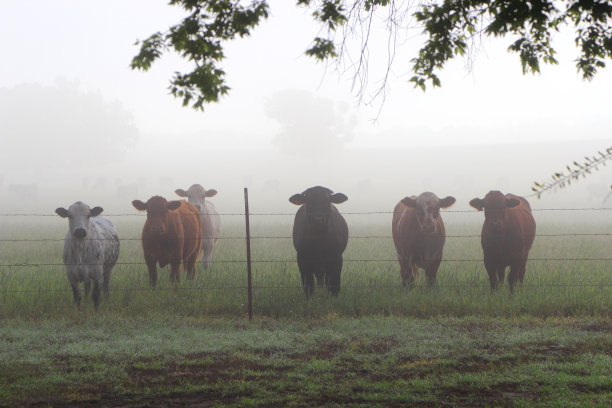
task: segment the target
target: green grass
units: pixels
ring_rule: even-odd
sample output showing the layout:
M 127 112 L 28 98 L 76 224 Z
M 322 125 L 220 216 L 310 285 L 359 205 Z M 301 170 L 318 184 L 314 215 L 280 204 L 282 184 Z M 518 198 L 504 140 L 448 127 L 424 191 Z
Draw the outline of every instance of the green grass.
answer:
M 342 289 L 337 299 L 317 288 L 313 302 L 307 301 L 303 293 L 291 240 L 291 217 L 283 217 L 278 226 L 255 224 L 252 228 L 252 235 L 278 238 L 256 238 L 252 240 L 253 268 L 253 298 L 255 315 L 276 318 L 298 318 L 324 316 L 332 312 L 342 316 L 359 316 L 375 314 L 420 317 L 445 316 L 512 316 L 530 315 L 541 317 L 583 315 L 608 316 L 612 307 L 612 261 L 579 259 L 608 259 L 612 245 L 612 235 L 570 235 L 566 234 L 609 233 L 612 224 L 544 224 L 538 226 L 538 234 L 528 262 L 525 284 L 510 297 L 506 286 L 491 295 L 480 248 L 478 223 L 447 222 L 448 235 L 443 262 L 438 274 L 437 287 L 428 290 L 422 278 L 414 290 L 403 290 L 400 284 L 399 269 L 388 226 L 382 223 L 352 226 L 342 274 Z M 122 245 L 119 263 L 113 271 L 110 299 L 102 301 L 99 313 L 113 316 L 136 317 L 154 313 L 196 317 L 222 316 L 235 318 L 245 316 L 247 301 L 244 231 L 241 226 L 225 225 L 223 238 L 216 249 L 213 266 L 205 272 L 199 264 L 195 281 L 187 281 L 183 272 L 181 283 L 170 284 L 167 267 L 161 271 L 156 291 L 150 288 L 139 239 L 142 219 L 120 218 L 117 222 Z M 0 266 L 0 318 L 40 319 L 93 313 L 92 299 L 86 299 L 80 311 L 73 307 L 71 290 L 66 278 L 61 259 L 65 223 L 59 220 L 47 220 L 37 229 L 25 222 L 1 226 L 3 239 L 28 239 L 53 238 L 57 241 L 1 242 L 0 265 L 26 264 L 26 266 Z
M 520 406 L 609 406 L 612 400 L 612 325 L 609 319 L 534 319 L 452 318 L 418 319 L 382 316 L 289 321 L 264 320 L 252 325 L 243 320 L 178 318 L 132 319 L 98 315 L 80 319 L 62 319 L 35 323 L 11 320 L 3 323 L 0 377 L 4 384 L 0 392 L 0 405 L 39 404 L 59 405 L 72 404 L 155 406 L 157 401 L 179 405 L 206 403 L 216 406 Z
M 436 287 L 428 290 L 422 279 L 413 290 L 401 289 L 398 265 L 387 224 L 374 219 L 370 226 L 349 221 L 351 236 L 345 256 L 341 293 L 336 299 L 317 287 L 313 300 L 305 300 L 290 238 L 258 238 L 251 243 L 254 261 L 253 270 L 255 323 L 247 323 L 245 245 L 243 227 L 226 222 L 213 267 L 205 272 L 199 264 L 195 280 L 170 284 L 167 269 L 161 271 L 156 291 L 150 288 L 138 238 L 143 218 L 115 220 L 122 242 L 120 262 L 113 271 L 110 299 L 103 299 L 96 314 L 89 298 L 77 309 L 61 261 L 65 223 L 57 217 L 35 224 L 26 219 L 0 223 L 0 265 L 26 265 L 0 267 L 0 406 L 160 406 L 302 406 L 557 407 L 608 406 L 612 405 L 612 261 L 540 261 L 535 259 L 610 258 L 611 236 L 571 234 L 609 234 L 612 224 L 540 223 L 524 283 L 511 297 L 506 286 L 490 294 L 478 236 L 480 223 L 446 219 L 448 237 Z M 253 236 L 290 237 L 292 217 L 282 217 L 276 225 L 254 223 Z M 9 241 L 50 238 L 56 241 L 14 242 Z

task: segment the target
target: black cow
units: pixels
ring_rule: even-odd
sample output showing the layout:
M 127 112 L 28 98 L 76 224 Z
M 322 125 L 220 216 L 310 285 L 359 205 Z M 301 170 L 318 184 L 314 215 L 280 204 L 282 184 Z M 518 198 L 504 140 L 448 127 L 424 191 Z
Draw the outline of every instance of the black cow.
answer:
M 340 290 L 341 271 L 343 260 L 342 255 L 347 245 L 348 239 L 348 227 L 345 220 L 333 204 L 339 204 L 344 202 L 348 199 L 346 195 L 339 193 L 334 194 L 328 188 L 317 186 L 306 190 L 289 198 L 290 202 L 296 205 L 301 205 L 295 216 L 293 231 L 293 241 L 297 254 L 297 260 L 305 293 L 309 299 L 314 291 L 314 276 L 316 276 L 318 285 L 321 286 L 325 285 L 333 295 L 337 295 Z

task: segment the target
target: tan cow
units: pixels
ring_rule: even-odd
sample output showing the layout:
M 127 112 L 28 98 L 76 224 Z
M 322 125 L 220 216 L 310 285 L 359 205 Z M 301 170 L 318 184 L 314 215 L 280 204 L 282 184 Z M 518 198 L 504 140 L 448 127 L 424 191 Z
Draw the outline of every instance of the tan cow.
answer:
M 445 241 L 445 228 L 440 212 L 440 208 L 448 208 L 456 202 L 455 198 L 450 196 L 440 200 L 434 193 L 425 192 L 418 196 L 405 197 L 395 206 L 392 223 L 392 234 L 400 266 L 402 285 L 412 287 L 418 276 L 418 268 L 424 268 L 428 285 L 434 285 L 438 269 L 442 260 L 443 248 Z

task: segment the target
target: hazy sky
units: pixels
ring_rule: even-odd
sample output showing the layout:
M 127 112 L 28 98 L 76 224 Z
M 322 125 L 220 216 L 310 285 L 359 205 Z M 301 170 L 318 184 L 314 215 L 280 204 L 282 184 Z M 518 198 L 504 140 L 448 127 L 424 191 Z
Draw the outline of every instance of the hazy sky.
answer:
M 225 75 L 232 90 L 219 104 L 207 106 L 203 114 L 184 107 L 167 92 L 169 80 L 174 71 L 190 67 L 174 55 L 166 55 L 146 73 L 130 70 L 129 63 L 138 50 L 136 42 L 181 20 L 182 10 L 168 6 L 166 1 L 141 0 L 69 1 L 37 1 L 3 0 L 0 4 L 0 137 L 3 141 L 0 169 L 0 190 L 14 183 L 48 183 L 54 178 L 79 181 L 79 188 L 117 189 L 121 186 L 140 185 L 141 198 L 162 188 L 166 196 L 172 192 L 171 183 L 183 189 L 196 182 L 211 188 L 234 188 L 250 182 L 286 194 L 309 187 L 308 183 L 325 184 L 329 172 L 339 172 L 352 178 L 350 186 L 367 186 L 381 177 L 373 174 L 402 171 L 402 158 L 409 162 L 416 146 L 450 146 L 562 140 L 594 142 L 571 144 L 571 151 L 555 153 L 556 145 L 540 144 L 542 164 L 531 167 L 520 156 L 516 162 L 529 173 L 519 180 L 524 194 L 533 180 L 542 179 L 566 164 L 569 157 L 579 158 L 612 144 L 612 69 L 601 71 L 592 82 L 584 82 L 576 72 L 572 33 L 557 35 L 558 66 L 543 66 L 541 75 L 523 75 L 518 57 L 505 51 L 511 39 L 489 40 L 482 46 L 469 70 L 464 59 L 453 60 L 441 74 L 442 88 L 421 92 L 410 85 L 410 60 L 419 45 L 418 29 L 402 33 L 397 57 L 389 82 L 389 92 L 376 122 L 381 100 L 365 105 L 357 102 L 351 71 L 315 62 L 302 54 L 319 31 L 307 9 L 297 8 L 292 0 L 271 0 L 271 16 L 248 38 L 235 41 L 226 48 Z M 483 168 L 471 170 L 459 160 L 449 168 L 438 162 L 435 149 L 419 150 L 419 172 L 431 180 L 451 174 L 477 175 Z M 371 42 L 368 99 L 383 75 L 386 53 L 382 23 Z M 421 180 L 395 193 L 398 198 L 421 191 L 404 191 L 413 186 L 430 190 Z M 492 180 L 507 180 L 515 169 L 498 169 Z M 386 148 L 399 158 L 392 164 L 383 156 Z M 490 181 L 474 188 L 485 192 L 494 187 Z M 65 206 L 76 200 L 74 192 L 66 196 Z M 483 165 L 495 169 L 495 157 Z M 376 146 L 371 155 L 359 153 Z M 231 152 L 246 151 L 254 152 L 231 156 Z M 463 166 L 460 173 L 453 166 Z

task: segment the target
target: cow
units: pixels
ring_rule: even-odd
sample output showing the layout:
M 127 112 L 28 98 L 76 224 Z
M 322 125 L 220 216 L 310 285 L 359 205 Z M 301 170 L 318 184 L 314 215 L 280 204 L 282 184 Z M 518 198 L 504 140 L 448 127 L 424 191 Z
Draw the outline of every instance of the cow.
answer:
M 179 282 L 179 269 L 182 262 L 188 278 L 192 280 L 195 276 L 195 265 L 201 249 L 201 225 L 199 213 L 196 207 L 184 200 L 168 201 L 160 196 L 153 196 L 145 203 L 139 200 L 132 201 L 132 205 L 138 210 L 147 212 L 147 218 L 142 231 L 142 244 L 145 261 L 148 269 L 150 283 L 154 289 L 157 281 L 157 262 L 161 268 L 170 264 L 170 280 Z
M 432 192 L 424 192 L 418 196 L 405 197 L 395 206 L 392 219 L 392 235 L 400 266 L 400 273 L 403 287 L 413 287 L 418 275 L 419 268 L 424 269 L 428 285 L 433 286 L 436 280 L 437 272 L 441 263 L 446 235 L 443 219 L 440 213 L 440 208 L 447 208 L 453 205 L 457 199 L 451 196 L 440 199 Z
M 93 282 L 92 298 L 95 310 L 98 310 L 100 298 L 100 288 L 108 298 L 109 293 L 109 287 L 112 270 L 118 258 L 120 249 L 119 239 L 114 226 L 109 219 L 100 215 L 104 209 L 100 207 L 91 208 L 80 200 L 70 206 L 68 210 L 60 206 L 55 211 L 61 218 L 68 218 L 69 227 L 64 240 L 63 259 L 68 279 L 73 291 L 74 303 L 79 307 L 81 300 L 81 295 L 79 286 L 80 282 L 84 282 L 85 293 L 86 297 Z
M 324 286 L 336 297 L 340 290 L 341 271 L 343 260 L 342 255 L 347 245 L 348 239 L 348 227 L 345 220 L 333 204 L 339 204 L 348 200 L 347 196 L 341 193 L 335 193 L 326 187 L 316 186 L 308 189 L 301 193 L 293 195 L 288 199 L 291 203 L 301 206 L 295 216 L 293 228 L 293 243 L 297 253 L 297 261 L 301 276 L 302 284 L 307 298 L 311 298 L 314 291 L 314 277 L 316 277 L 318 286 Z
M 201 262 L 205 270 L 211 265 L 213 250 L 215 245 L 220 235 L 221 221 L 220 217 L 213 203 L 205 199 L 214 196 L 218 193 L 213 189 L 207 190 L 198 184 L 194 184 L 186 191 L 182 189 L 175 190 L 176 194 L 181 197 L 187 197 L 189 202 L 197 208 L 200 214 L 202 233 L 202 246 L 203 256 Z
M 475 198 L 468 203 L 480 212 L 484 209 L 485 218 L 481 234 L 481 241 L 484 257 L 484 264 L 489 276 L 491 292 L 495 290 L 499 284 L 503 284 L 506 267 L 511 266 L 508 278 L 509 287 L 511 294 L 517 281 L 523 282 L 529 252 L 533 243 L 536 231 L 536 224 L 531 211 L 530 205 L 526 199 L 512 194 L 503 194 L 499 191 L 490 191 L 483 199 Z

